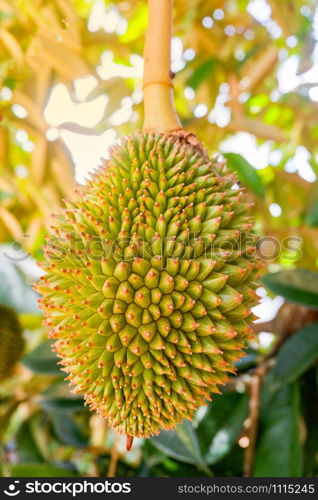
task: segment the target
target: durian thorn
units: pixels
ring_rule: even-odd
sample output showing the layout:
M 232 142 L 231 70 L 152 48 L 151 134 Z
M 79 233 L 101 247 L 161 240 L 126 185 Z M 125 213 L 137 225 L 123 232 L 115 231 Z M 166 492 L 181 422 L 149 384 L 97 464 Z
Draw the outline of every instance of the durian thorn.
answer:
M 127 435 L 126 438 L 126 450 L 129 451 L 131 450 L 133 443 L 134 437 L 130 435 Z
M 148 0 L 148 24 L 146 35 L 144 53 L 144 75 L 143 79 L 144 99 L 144 131 L 170 132 L 182 129 L 182 127 L 174 106 L 173 97 L 173 86 L 170 68 L 171 60 L 170 50 L 172 30 L 172 20 L 173 0 Z

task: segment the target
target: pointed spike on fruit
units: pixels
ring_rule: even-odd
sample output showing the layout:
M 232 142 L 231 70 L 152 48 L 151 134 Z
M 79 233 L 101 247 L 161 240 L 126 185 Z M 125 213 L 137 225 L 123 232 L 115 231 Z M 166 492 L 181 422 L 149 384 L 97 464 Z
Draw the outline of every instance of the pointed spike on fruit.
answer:
M 126 450 L 129 451 L 130 451 L 133 445 L 133 440 L 134 440 L 133 436 L 129 435 L 127 435 L 126 438 Z

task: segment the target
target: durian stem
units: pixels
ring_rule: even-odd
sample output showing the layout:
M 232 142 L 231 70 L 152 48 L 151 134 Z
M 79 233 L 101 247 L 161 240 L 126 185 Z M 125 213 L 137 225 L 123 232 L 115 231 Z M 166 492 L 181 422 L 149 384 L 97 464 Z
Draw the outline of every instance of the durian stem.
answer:
M 173 85 L 170 68 L 171 60 L 172 12 L 173 8 L 173 0 L 148 0 L 148 24 L 145 43 L 144 54 L 144 76 L 143 80 L 144 98 L 144 131 L 169 132 L 181 129 L 182 127 L 175 109 L 173 99 Z

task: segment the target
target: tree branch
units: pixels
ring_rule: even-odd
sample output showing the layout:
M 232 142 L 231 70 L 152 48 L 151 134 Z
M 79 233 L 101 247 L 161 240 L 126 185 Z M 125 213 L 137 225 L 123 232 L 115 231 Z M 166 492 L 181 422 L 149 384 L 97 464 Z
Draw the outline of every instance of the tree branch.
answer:
M 249 413 L 247 421 L 248 423 L 247 436 L 249 440 L 248 446 L 245 450 L 244 463 L 244 477 L 252 477 L 254 462 L 258 428 L 259 423 L 261 390 L 264 378 L 267 372 L 272 367 L 272 360 L 269 360 L 262 363 L 255 371 L 250 382 L 249 387 L 250 398 L 249 401 Z

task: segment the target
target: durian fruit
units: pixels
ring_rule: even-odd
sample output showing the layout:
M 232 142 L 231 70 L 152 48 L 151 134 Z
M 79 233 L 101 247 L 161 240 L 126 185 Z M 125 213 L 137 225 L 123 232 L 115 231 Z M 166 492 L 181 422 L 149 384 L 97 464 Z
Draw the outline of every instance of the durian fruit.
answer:
M 169 44 L 158 51 L 153 36 L 166 30 L 167 1 L 149 0 L 150 11 L 145 60 L 145 131 L 122 139 L 109 153 L 109 157 L 85 186 L 79 186 L 66 202 L 66 208 L 56 216 L 45 250 L 44 274 L 36 288 L 42 296 L 40 302 L 61 364 L 76 392 L 83 393 L 87 404 L 105 418 L 119 432 L 127 435 L 129 449 L 133 437 L 148 437 L 164 429 L 172 429 L 185 418 L 191 419 L 196 409 L 206 403 L 235 370 L 235 363 L 241 356 L 252 331 L 250 324 L 253 319 L 251 308 L 257 301 L 255 278 L 259 267 L 254 250 L 256 238 L 252 231 L 253 221 L 248 212 L 251 206 L 244 192 L 223 162 L 209 159 L 196 137 L 183 131 L 172 107 L 171 88 L 161 81 L 170 74 L 153 75 L 153 71 L 167 67 Z M 153 54 L 167 59 L 160 65 L 153 64 Z M 169 40 L 170 33 L 161 40 Z
M 55 347 L 68 378 L 85 397 L 88 404 L 106 418 L 118 431 L 134 436 L 149 436 L 162 428 L 169 429 L 184 418 L 191 418 L 195 409 L 200 405 L 227 380 L 227 372 L 234 372 L 234 362 L 239 359 L 251 330 L 248 324 L 253 317 L 249 309 L 256 301 L 254 277 L 258 269 L 251 257 L 255 238 L 250 231 L 252 224 L 247 212 L 249 207 L 242 189 L 232 189 L 234 181 L 223 163 L 211 161 L 186 142 L 170 135 L 146 133 L 125 138 L 111 150 L 110 158 L 88 184 L 76 190 L 52 228 L 56 236 L 50 240 L 45 249 L 47 271 L 36 288 L 43 296 L 41 303 L 52 338 L 57 340 Z
M 0 383 L 11 375 L 16 364 L 22 356 L 24 348 L 24 341 L 20 324 L 17 315 L 14 310 L 1 304 L 0 307 Z

